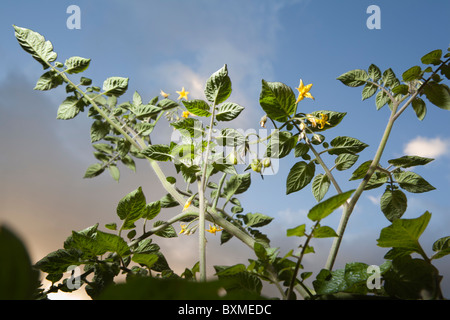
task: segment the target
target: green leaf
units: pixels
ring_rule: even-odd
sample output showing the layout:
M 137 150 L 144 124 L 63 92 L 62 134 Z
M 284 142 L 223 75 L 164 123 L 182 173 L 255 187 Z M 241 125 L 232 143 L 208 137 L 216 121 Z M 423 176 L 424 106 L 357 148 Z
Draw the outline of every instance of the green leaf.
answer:
M 446 110 L 450 110 L 450 89 L 447 85 L 433 82 L 430 82 L 425 85 L 423 89 L 424 93 L 429 101 L 435 105 L 441 108 Z
M 371 79 L 375 82 L 377 82 L 381 77 L 381 71 L 376 65 L 372 64 L 371 64 L 368 69 L 368 74 Z
M 245 109 L 241 106 L 235 103 L 223 103 L 219 108 L 215 116 L 216 120 L 221 121 L 229 121 L 233 120 L 238 117 L 240 113 Z
M 412 102 L 412 106 L 415 113 L 419 120 L 423 120 L 425 118 L 426 114 L 427 111 L 425 102 L 420 98 L 418 98 L 416 97 Z
M 317 118 L 322 118 L 321 114 L 324 114 L 327 118 L 327 122 L 330 124 L 325 124 L 323 128 L 321 129 L 320 130 L 319 126 L 314 127 L 310 127 L 310 129 L 314 132 L 319 132 L 327 130 L 336 126 L 341 122 L 346 115 L 348 113 L 344 112 L 338 112 L 326 110 L 319 110 L 317 111 L 311 112 L 311 116 L 312 115 Z
M 59 107 L 57 113 L 57 119 L 66 120 L 68 120 L 74 118 L 82 109 L 84 105 L 82 101 L 83 100 L 78 100 L 78 98 L 74 96 L 68 96 L 62 103 Z
M 141 120 L 142 119 L 147 118 L 154 115 L 158 113 L 162 110 L 160 107 L 148 104 L 146 105 L 141 105 L 131 107 L 131 112 L 136 115 L 136 118 Z
M 52 252 L 37 262 L 34 267 L 44 272 L 51 274 L 63 273 L 67 272 L 68 267 L 75 265 L 79 265 L 83 263 L 79 258 L 79 254 L 77 250 L 73 249 L 66 250 L 62 249 L 59 249 L 53 252 Z
M 407 208 L 407 198 L 405 194 L 400 190 L 386 190 L 382 196 L 380 202 L 381 209 L 387 219 L 391 222 L 398 219 L 403 215 Z
M 142 154 L 147 157 L 154 160 L 159 161 L 167 161 L 171 159 L 172 157 L 170 154 L 170 147 L 166 145 L 160 144 L 154 144 L 156 145 L 151 145 L 149 146 L 145 149 L 141 151 Z
M 35 87 L 34 86 L 34 90 L 42 90 L 40 91 L 50 90 L 57 87 L 63 83 L 63 78 L 56 72 L 52 70 L 45 72 L 38 80 Z
M 422 259 L 413 259 L 409 256 L 404 256 L 394 259 L 392 262 L 392 266 L 384 275 L 384 288 L 389 296 L 399 299 L 415 299 L 413 300 L 433 299 L 437 296 L 439 279 L 439 273 L 434 266 Z
M 116 211 L 119 218 L 124 221 L 121 229 L 125 230 L 134 228 L 134 222 L 136 221 L 146 214 L 147 214 L 147 209 L 145 196 L 142 191 L 142 187 L 139 188 L 131 192 L 121 199 L 118 204 Z
M 80 232 L 72 231 L 72 240 L 71 247 L 79 250 L 83 253 L 83 257 L 87 259 L 97 257 L 95 256 L 103 255 L 107 250 L 103 246 L 99 245 L 96 239 L 95 240 L 95 235 L 90 235 Z
M 157 201 L 149 203 L 146 205 L 147 211 L 143 216 L 144 219 L 151 220 L 153 219 L 160 213 L 161 209 L 161 205 L 160 201 Z
M 287 235 L 288 237 L 292 236 L 296 236 L 301 237 L 305 235 L 305 230 L 306 226 L 307 225 L 303 224 L 291 229 L 287 229 Z
M 294 152 L 294 156 L 296 157 L 300 157 L 308 153 L 309 149 L 309 146 L 307 144 L 300 142 L 295 146 Z
M 182 102 L 188 111 L 193 114 L 197 116 L 207 117 L 211 116 L 210 107 L 206 101 L 202 100 L 194 99 L 192 100 L 185 101 L 183 100 Z
M 97 231 L 96 236 L 96 241 L 97 239 L 99 245 L 103 247 L 109 252 L 114 252 L 118 254 L 120 256 L 124 256 L 129 254 L 130 253 L 129 248 L 125 240 L 121 237 L 117 235 L 103 232 L 101 231 Z
M 394 173 L 394 177 L 401 188 L 409 192 L 414 193 L 422 193 L 430 191 L 435 190 L 435 188 L 419 175 L 416 173 L 409 171 L 405 171 L 407 172 Z
M 373 84 L 367 83 L 364 87 L 362 91 L 362 99 L 363 101 L 371 97 L 375 94 L 378 89 L 378 87 L 377 86 Z
M 159 231 L 155 233 L 157 235 L 164 238 L 173 238 L 178 236 L 176 231 L 172 225 L 167 225 L 166 227 Z M 155 223 L 154 221 L 153 228 L 159 227 L 158 226 L 166 224 L 166 222 L 162 221 L 156 221 Z
M 439 49 L 430 52 L 422 57 L 421 60 L 423 64 L 427 64 L 438 65 L 441 63 L 442 52 L 443 51 Z
M 341 171 L 346 170 L 350 168 L 355 164 L 359 157 L 359 155 L 350 154 L 342 153 L 335 159 L 335 166 L 337 170 Z
M 112 164 L 108 166 L 108 170 L 111 176 L 115 181 L 119 181 L 120 177 L 120 172 L 116 165 L 112 165 Z
M 383 106 L 390 102 L 390 99 L 388 95 L 385 91 L 379 91 L 376 96 L 375 98 L 375 102 L 377 110 L 381 109 Z
M 298 162 L 291 168 L 287 178 L 286 185 L 286 194 L 289 194 L 298 191 L 302 189 L 310 183 L 314 176 L 315 172 L 315 165 L 312 161 L 308 164 L 303 161 Z
M 114 96 L 120 96 L 124 94 L 128 88 L 128 83 L 129 79 L 128 78 L 118 77 L 110 77 L 105 80 L 103 84 L 103 90 L 105 95 L 109 96 L 113 95 Z
M 282 131 L 277 134 L 273 135 L 267 147 L 265 157 L 268 157 L 280 159 L 288 155 L 295 146 L 298 140 L 298 136 L 293 136 L 291 132 L 286 131 Z
M 336 232 L 331 227 L 327 226 L 319 226 L 318 228 L 314 229 L 313 233 L 313 237 L 316 238 L 321 238 L 336 237 L 338 236 Z
M 80 57 L 76 56 L 68 59 L 65 62 L 66 69 L 65 72 L 69 74 L 73 74 L 82 72 L 86 70 L 89 66 L 91 59 L 87 59 Z
M 335 138 L 330 142 L 330 144 L 332 148 L 328 149 L 328 153 L 334 155 L 332 154 L 339 155 L 345 153 L 354 154 L 360 152 L 365 149 L 368 145 L 354 138 L 344 136 L 340 136 Z
M 399 158 L 388 160 L 388 163 L 397 167 L 406 168 L 407 168 L 420 165 L 425 165 L 430 162 L 434 160 L 435 159 L 416 156 L 404 156 Z
M 164 196 L 159 200 L 161 205 L 161 208 L 169 208 L 174 207 L 179 205 L 179 203 L 175 200 L 171 194 L 167 194 Z
M 85 173 L 84 178 L 92 178 L 97 176 L 101 174 L 105 169 L 105 168 L 102 164 L 98 163 L 97 163 L 90 165 L 87 169 Z
M 135 91 L 133 95 L 133 97 L 132 102 L 133 106 L 137 107 L 143 104 L 142 102 L 142 98 L 140 94 L 136 91 Z
M 386 173 L 378 172 L 374 172 L 367 183 L 364 189 L 365 190 L 369 190 L 377 188 L 383 185 L 388 182 L 388 177 Z
M 113 231 L 117 230 L 117 224 L 115 223 L 107 223 L 109 224 L 105 224 L 105 227 L 110 230 L 114 230 Z
M 45 41 L 44 37 L 38 33 L 31 30 L 13 25 L 15 32 L 15 36 L 19 43 L 22 48 L 27 52 L 31 54 L 33 58 L 37 60 L 42 65 L 44 69 L 49 68 L 48 63 L 56 60 L 57 56 L 56 52 L 53 51 L 53 47 L 50 41 Z
M 260 213 L 249 213 L 244 216 L 243 215 L 243 220 L 247 227 L 253 227 L 255 228 L 264 226 L 270 223 L 274 218 Z
M 312 191 L 315 198 L 318 202 L 320 202 L 328 191 L 331 183 L 327 175 L 325 174 L 317 174 L 313 180 L 312 185 Z
M 388 87 L 392 87 L 392 88 L 399 84 L 400 84 L 398 79 L 397 79 L 395 74 L 391 68 L 389 68 L 383 72 L 382 79 L 381 79 L 384 86 Z
M 250 186 L 251 182 L 251 177 L 250 173 L 246 173 L 244 174 L 239 174 L 231 176 L 229 180 L 227 180 L 225 186 L 223 190 L 225 196 L 228 201 L 233 195 L 242 193 L 246 191 Z
M 39 284 L 39 272 L 33 269 L 31 264 L 31 260 L 27 250 L 22 240 L 11 230 L 6 225 L 0 225 L 0 255 L 1 259 L 0 272 L 0 300 L 25 300 L 32 299 L 35 292 Z
M 393 221 L 391 225 L 382 229 L 380 235 L 379 239 L 377 239 L 377 245 L 381 247 L 386 247 L 401 248 L 415 252 L 421 253 L 422 249 L 418 241 L 419 238 L 427 226 L 432 215 L 427 211 L 420 217 L 413 219 L 398 219 Z
M 439 239 L 433 243 L 432 250 L 436 252 L 431 258 L 432 259 L 438 259 L 450 254 L 450 236 L 446 236 Z
M 347 72 L 341 75 L 336 79 L 340 81 L 345 85 L 351 87 L 357 87 L 363 85 L 369 80 L 369 76 L 367 72 L 364 70 L 360 69 L 356 69 Z
M 217 142 L 220 146 L 229 146 L 236 147 L 243 144 L 246 140 L 243 134 L 239 131 L 235 129 L 231 128 L 224 128 L 226 129 L 222 129 L 220 134 L 218 134 L 215 138 Z
M 211 75 L 209 79 L 207 80 L 205 90 L 205 95 L 208 101 L 215 103 L 217 105 L 225 101 L 230 95 L 232 90 L 231 85 L 232 87 L 231 81 L 228 75 L 227 65 L 225 64 L 223 67 Z
M 346 192 L 335 195 L 329 198 L 328 199 L 317 204 L 311 209 L 308 214 L 308 218 L 313 221 L 317 221 L 322 219 L 326 217 L 342 205 L 348 200 L 355 190 L 351 190 Z
M 153 265 L 158 261 L 159 257 L 157 254 L 139 253 L 134 253 L 131 260 L 142 265 L 144 265 L 148 267 L 148 268 L 152 268 Z
M 361 179 L 365 177 L 372 162 L 372 160 L 368 160 L 363 163 L 352 173 L 352 177 L 348 180 L 356 180 Z
M 110 125 L 106 122 L 104 122 L 100 120 L 96 120 L 92 123 L 90 131 L 91 142 L 93 143 L 98 141 L 102 139 L 109 133 L 110 129 Z
M 420 66 L 414 66 L 402 73 L 402 78 L 404 82 L 409 82 L 415 80 L 420 79 L 422 75 L 422 70 Z
M 291 88 L 284 84 L 280 82 L 268 82 L 262 79 L 262 89 L 260 95 L 259 101 L 262 108 L 266 113 L 268 117 L 276 121 L 283 122 L 287 121 L 288 117 L 294 114 L 296 109 L 296 100 L 295 95 Z
M 197 138 L 201 136 L 203 132 L 203 129 L 201 121 L 191 118 L 186 118 L 173 122 L 171 122 L 170 125 L 179 130 L 179 131 L 183 136 L 193 138 Z

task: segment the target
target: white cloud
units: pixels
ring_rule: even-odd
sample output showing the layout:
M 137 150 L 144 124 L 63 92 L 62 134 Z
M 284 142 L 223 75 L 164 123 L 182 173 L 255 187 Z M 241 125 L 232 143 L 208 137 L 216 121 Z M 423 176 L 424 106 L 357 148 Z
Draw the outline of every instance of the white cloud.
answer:
M 449 152 L 450 140 L 445 140 L 439 137 L 433 138 L 428 138 L 419 136 L 407 143 L 404 148 L 404 152 L 408 155 L 412 155 L 432 158 L 436 158 L 446 154 Z
M 377 196 L 377 197 L 370 195 L 367 196 L 367 197 L 373 204 L 377 205 L 381 202 L 380 201 L 381 196 Z

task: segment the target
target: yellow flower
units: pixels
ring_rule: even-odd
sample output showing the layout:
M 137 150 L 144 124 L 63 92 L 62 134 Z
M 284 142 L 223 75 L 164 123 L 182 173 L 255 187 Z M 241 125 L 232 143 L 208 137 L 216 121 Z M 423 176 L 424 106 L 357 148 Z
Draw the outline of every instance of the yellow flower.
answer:
M 177 91 L 175 92 L 179 94 L 178 100 L 183 99 L 181 98 L 186 98 L 184 99 L 188 100 L 188 96 L 189 92 L 185 91 L 185 89 L 183 86 L 182 91 Z
M 184 206 L 183 211 L 184 211 L 189 208 L 190 204 L 191 205 L 192 200 L 190 197 L 186 202 Z
M 214 234 L 217 232 L 222 231 L 223 229 L 219 227 L 220 228 L 216 227 L 216 225 L 213 226 L 209 225 L 209 229 L 206 229 L 206 231 Z
M 179 233 L 180 234 L 184 233 L 185 232 L 186 232 L 187 225 L 183 224 L 180 224 L 181 230 Z
M 321 113 L 320 112 L 321 118 L 322 119 L 318 119 L 317 122 L 319 125 L 319 129 L 323 129 L 325 125 L 326 124 L 331 125 L 329 124 L 331 123 L 327 122 L 328 118 L 328 115 Z
M 190 112 L 188 111 L 183 111 L 182 116 L 184 118 L 188 118 L 190 114 Z
M 309 84 L 305 86 L 303 85 L 303 81 L 301 80 L 298 88 L 296 88 L 299 92 L 299 94 L 298 98 L 296 102 L 297 103 L 305 98 L 310 98 L 314 100 L 314 98 L 309 92 L 311 88 L 312 84 Z
M 310 122 L 313 127 L 316 127 L 317 125 L 317 118 L 316 118 L 310 114 L 307 114 L 306 116 L 308 121 Z
M 265 125 L 267 121 L 267 115 L 264 115 L 260 120 L 260 126 L 264 128 L 265 128 Z
M 166 98 L 170 95 L 166 93 L 162 90 L 160 90 L 160 94 L 165 98 Z

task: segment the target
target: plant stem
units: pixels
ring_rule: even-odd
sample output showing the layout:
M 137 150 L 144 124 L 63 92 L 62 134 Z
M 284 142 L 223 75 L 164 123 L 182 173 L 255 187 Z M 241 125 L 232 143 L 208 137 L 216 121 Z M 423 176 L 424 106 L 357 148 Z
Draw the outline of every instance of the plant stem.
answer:
M 372 175 L 375 171 L 378 165 L 386 145 L 392 129 L 393 125 L 395 121 L 395 115 L 398 108 L 398 102 L 394 100 L 389 120 L 387 124 L 376 153 L 374 158 L 364 178 L 356 190 L 353 196 L 350 200 L 347 206 L 345 206 L 337 231 L 338 237 L 334 238 L 325 267 L 325 269 L 332 270 L 343 236 L 345 230 L 349 219 L 352 212 L 356 204 L 370 179 Z

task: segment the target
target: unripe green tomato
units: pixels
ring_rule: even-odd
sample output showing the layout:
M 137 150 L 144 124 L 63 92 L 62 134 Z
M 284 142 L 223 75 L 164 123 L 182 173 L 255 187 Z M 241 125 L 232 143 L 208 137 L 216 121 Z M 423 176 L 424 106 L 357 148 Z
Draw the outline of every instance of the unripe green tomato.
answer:
M 293 124 L 292 123 L 288 123 L 286 126 L 287 130 L 289 130 L 289 131 L 293 129 Z
M 256 172 L 261 172 L 262 166 L 262 164 L 259 159 L 253 159 L 251 165 L 252 170 Z
M 271 164 L 271 162 L 270 158 L 265 158 L 262 163 L 265 168 L 268 168 Z
M 238 161 L 237 157 L 236 152 L 233 152 L 229 154 L 229 160 L 233 165 L 237 165 Z

